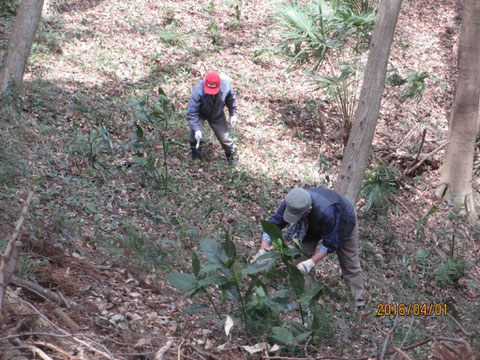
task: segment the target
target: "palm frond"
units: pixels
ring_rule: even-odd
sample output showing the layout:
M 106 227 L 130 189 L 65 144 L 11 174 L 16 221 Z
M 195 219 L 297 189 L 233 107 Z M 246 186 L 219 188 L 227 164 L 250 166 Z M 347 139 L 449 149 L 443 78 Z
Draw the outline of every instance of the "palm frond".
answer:
M 380 165 L 371 171 L 367 171 L 360 192 L 360 196 L 365 199 L 364 206 L 364 212 L 366 213 L 383 211 L 387 209 L 389 204 L 395 203 L 394 193 L 395 194 L 399 185 L 398 179 L 396 181 L 395 171 L 384 165 Z

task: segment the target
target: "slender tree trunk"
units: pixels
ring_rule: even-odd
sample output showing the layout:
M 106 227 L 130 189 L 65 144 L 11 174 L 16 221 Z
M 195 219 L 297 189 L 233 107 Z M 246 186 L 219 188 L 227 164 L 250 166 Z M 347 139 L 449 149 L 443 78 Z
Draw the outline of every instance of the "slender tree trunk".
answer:
M 402 0 L 389 0 L 380 2 L 378 13 L 372 36 L 366 70 L 352 128 L 342 162 L 335 189 L 342 194 L 354 204 L 356 203 L 368 162 L 380 107 L 384 86 L 389 55 L 395 29 Z
M 473 195 L 472 181 L 473 173 L 473 163 L 475 147 L 475 141 L 478 128 L 478 119 L 480 92 L 480 0 L 463 0 L 462 22 L 460 32 L 458 52 L 458 77 L 453 108 L 451 115 L 450 128 L 450 144 L 448 148 L 445 162 L 441 172 L 440 183 L 435 192 L 438 197 L 445 198 L 460 206 L 465 206 L 472 222 L 477 220 L 475 199 Z
M 44 0 L 23 0 L 17 11 L 14 27 L 9 40 L 9 46 L 5 57 L 3 66 L 0 70 L 0 95 L 7 91 L 7 89 L 16 89 L 21 85 L 25 67 L 35 36 L 40 18 Z

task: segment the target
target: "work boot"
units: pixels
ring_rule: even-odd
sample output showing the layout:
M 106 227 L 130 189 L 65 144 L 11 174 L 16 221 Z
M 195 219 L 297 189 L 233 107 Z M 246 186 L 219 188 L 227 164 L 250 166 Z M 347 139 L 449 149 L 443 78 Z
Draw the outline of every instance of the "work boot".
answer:
M 230 154 L 226 154 L 227 160 L 233 167 L 236 167 L 238 163 L 238 156 L 236 150 L 234 153 Z
M 203 143 L 200 143 L 200 145 L 197 150 L 196 146 L 196 142 L 190 142 L 190 146 L 191 150 L 192 160 L 201 160 L 202 158 Z

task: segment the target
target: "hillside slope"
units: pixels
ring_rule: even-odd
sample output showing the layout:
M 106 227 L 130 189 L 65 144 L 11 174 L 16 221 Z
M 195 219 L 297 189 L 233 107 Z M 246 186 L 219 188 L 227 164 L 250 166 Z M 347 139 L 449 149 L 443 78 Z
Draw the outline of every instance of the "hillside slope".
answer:
M 244 263 L 258 248 L 260 221 L 269 217 L 289 189 L 295 186 L 332 186 L 343 152 L 342 130 L 330 100 L 312 88 L 302 70 L 287 71 L 289 63 L 273 49 L 278 39 L 273 13 L 276 1 L 211 1 L 210 5 L 195 1 L 107 0 L 62 0 L 53 22 L 41 26 L 25 77 L 24 91 L 13 109 L 2 106 L 0 140 L 0 231 L 4 240 L 12 231 L 27 193 L 32 187 L 36 195 L 22 233 L 24 247 L 19 276 L 76 302 L 77 306 L 64 308 L 67 318 L 53 314 L 58 305 L 33 291 L 13 283 L 4 321 L 0 326 L 0 347 L 33 345 L 55 358 L 67 358 L 57 348 L 76 351 L 70 358 L 158 359 L 238 359 L 261 356 L 249 354 L 242 346 L 273 340 L 265 337 L 250 338 L 234 326 L 231 337 L 225 335 L 223 324 L 214 319 L 201 323 L 199 315 L 181 315 L 192 301 L 170 287 L 166 276 L 173 271 L 189 271 L 192 255 L 202 237 L 223 241 L 225 232 L 229 232 Z M 370 301 L 363 320 L 351 311 L 337 261 L 333 255 L 317 269 L 327 291 L 322 299 L 334 331 L 315 355 L 326 358 L 368 358 L 382 353 L 384 345 L 412 345 L 435 336 L 463 338 L 480 353 L 480 294 L 479 235 L 446 204 L 439 203 L 432 194 L 445 153 L 439 150 L 410 176 L 399 175 L 412 164 L 426 128 L 422 154 L 428 154 L 447 138 L 448 120 L 454 92 L 457 36 L 460 22 L 456 1 L 406 1 L 402 8 L 391 54 L 391 65 L 404 75 L 410 70 L 428 72 L 428 87 L 420 103 L 406 105 L 388 98 L 382 107 L 373 149 L 372 167 L 385 163 L 396 169 L 401 187 L 395 196 L 397 204 L 378 216 L 360 215 L 361 255 Z M 205 161 L 191 163 L 185 114 L 192 86 L 212 69 L 232 77 L 239 101 L 239 124 L 232 132 L 241 156 L 237 168 L 228 167 L 219 144 L 208 127 Z M 146 150 L 165 179 L 153 182 L 150 167 L 134 167 L 136 127 L 128 99 L 156 93 L 161 86 L 177 110 L 167 127 L 140 124 L 149 138 L 163 134 L 168 146 L 165 166 L 161 140 Z M 376 317 L 379 303 L 447 303 L 450 316 Z M 33 331 L 42 332 L 42 328 L 61 335 L 64 328 L 79 335 L 62 343 L 57 336 L 42 339 L 53 346 L 38 343 L 40 335 L 23 335 L 16 344 L 4 338 L 9 334 Z M 425 359 L 432 350 L 431 340 L 408 351 L 412 358 Z M 4 17 L 0 29 L 0 57 L 5 49 L 12 18 Z M 465 262 L 464 272 L 451 282 L 448 272 L 459 268 L 460 255 Z M 39 326 L 41 313 L 55 324 Z M 302 357 L 304 353 L 284 351 L 276 355 Z M 19 348 L 27 356 L 33 356 L 30 349 Z

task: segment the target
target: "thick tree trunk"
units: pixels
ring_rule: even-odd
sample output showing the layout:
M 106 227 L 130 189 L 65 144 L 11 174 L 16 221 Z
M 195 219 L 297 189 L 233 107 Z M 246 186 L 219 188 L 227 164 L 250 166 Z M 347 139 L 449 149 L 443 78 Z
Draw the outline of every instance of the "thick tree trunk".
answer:
M 365 172 L 367 167 L 381 102 L 390 50 L 402 0 L 380 1 L 379 9 L 372 36 L 368 60 L 357 109 L 355 115 L 353 125 L 345 151 L 335 189 L 342 194 L 354 204 L 356 203 Z
M 455 204 L 466 208 L 472 222 L 477 220 L 472 184 L 475 142 L 478 126 L 478 117 L 480 93 L 480 39 L 480 0 L 464 0 L 458 51 L 458 77 L 453 108 L 450 123 L 450 144 L 448 148 L 445 163 L 442 169 L 440 183 L 436 190 L 436 196 L 443 198 L 447 198 Z
M 26 63 L 29 56 L 30 52 L 41 15 L 44 0 L 23 0 L 17 11 L 14 27 L 9 40 L 9 46 L 5 57 L 3 66 L 0 70 L 0 95 L 7 91 L 7 89 L 14 89 L 20 86 L 21 84 Z

